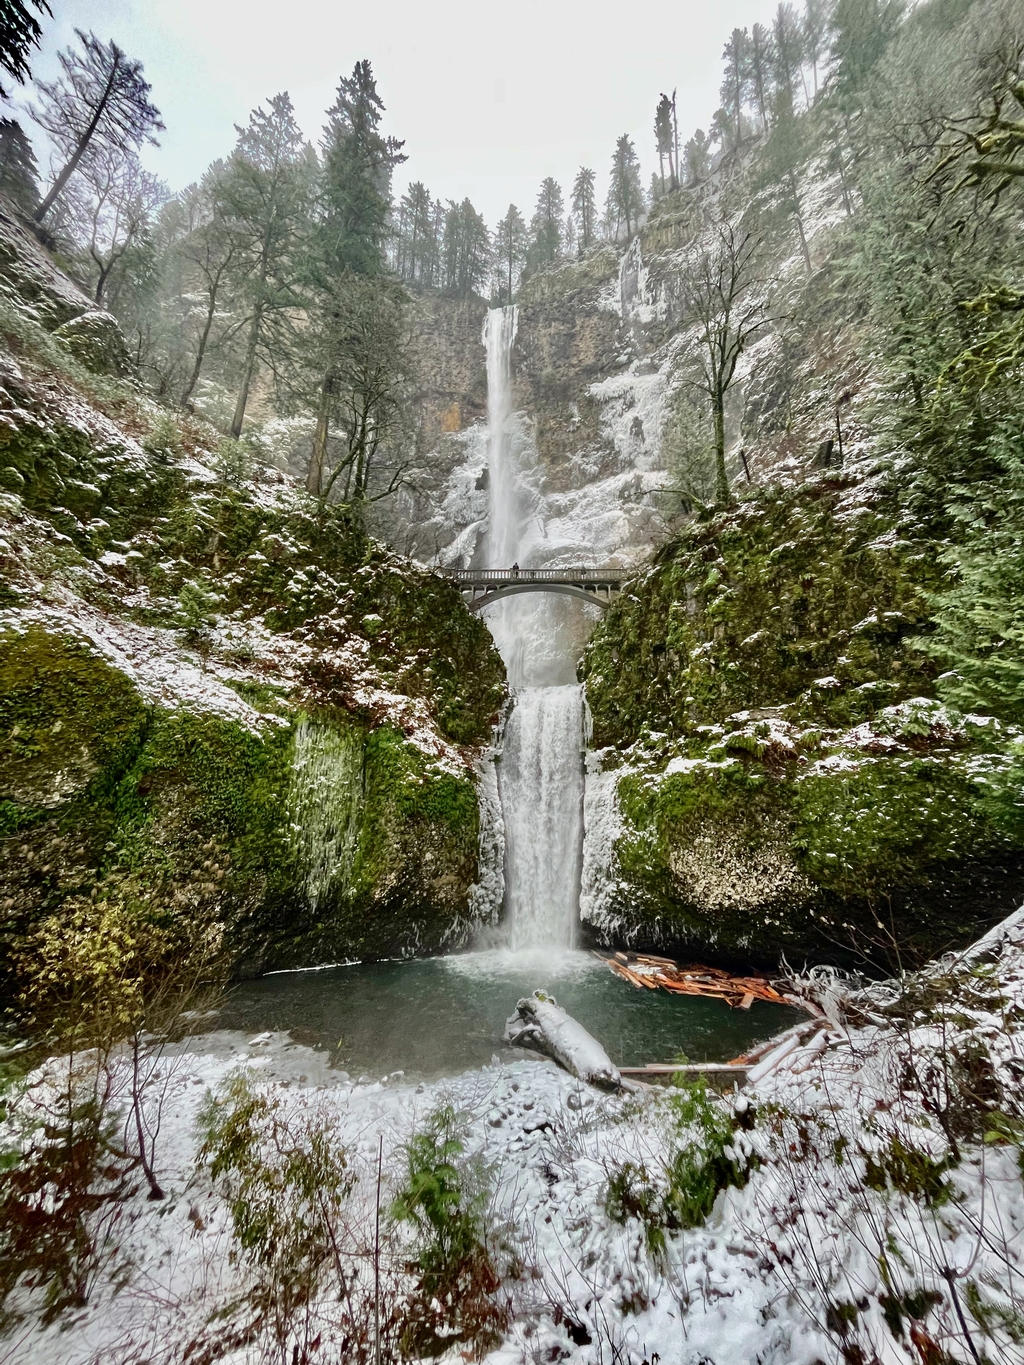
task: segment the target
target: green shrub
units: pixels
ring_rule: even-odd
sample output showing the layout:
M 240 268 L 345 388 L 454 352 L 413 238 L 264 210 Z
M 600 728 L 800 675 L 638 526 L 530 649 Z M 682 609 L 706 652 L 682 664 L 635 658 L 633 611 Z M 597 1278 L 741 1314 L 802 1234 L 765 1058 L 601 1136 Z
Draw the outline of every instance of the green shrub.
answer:
M 209 1095 L 199 1117 L 200 1162 L 221 1191 L 231 1214 L 234 1243 L 230 1256 L 234 1263 L 248 1267 L 249 1277 L 243 1300 L 249 1320 L 226 1329 L 225 1347 L 269 1335 L 283 1352 L 302 1314 L 331 1276 L 339 1293 L 345 1289 L 345 1268 L 339 1259 L 338 1219 L 355 1183 L 348 1167 L 346 1150 L 339 1144 L 326 1115 L 316 1110 L 286 1116 L 282 1102 L 257 1090 L 246 1072 L 239 1071 L 230 1076 L 217 1096 Z
M 734 1123 L 727 1109 L 709 1090 L 702 1078 L 678 1088 L 667 1101 L 672 1139 L 671 1154 L 666 1164 L 667 1190 L 666 1203 L 674 1226 L 685 1229 L 701 1225 L 709 1215 L 719 1192 L 729 1186 L 741 1186 L 746 1183 L 747 1169 L 728 1149 L 734 1138 Z
M 391 1214 L 396 1223 L 410 1225 L 415 1234 L 415 1253 L 407 1268 L 416 1280 L 400 1345 L 407 1358 L 441 1355 L 457 1343 L 465 1343 L 479 1353 L 497 1345 L 509 1319 L 509 1308 L 494 1297 L 502 1284 L 488 1244 L 485 1216 L 487 1193 L 479 1172 L 467 1162 L 458 1116 L 450 1106 L 434 1111 L 423 1130 L 415 1134 L 406 1146 L 407 1179 L 392 1203 Z
M 604 1197 L 604 1207 L 609 1219 L 622 1225 L 635 1218 L 643 1228 L 648 1251 L 655 1257 L 663 1255 L 666 1248 L 666 1229 L 668 1225 L 665 1192 L 651 1176 L 643 1164 L 627 1161 L 613 1171 L 608 1180 Z
M 642 1224 L 647 1248 L 656 1258 L 665 1254 L 667 1233 L 699 1226 L 707 1219 L 722 1188 L 745 1185 L 749 1169 L 730 1148 L 736 1131 L 732 1116 L 701 1079 L 685 1082 L 658 1100 L 658 1116 L 665 1130 L 666 1156 L 656 1177 L 641 1164 L 627 1161 L 612 1171 L 605 1190 L 604 1207 L 611 1220 L 621 1223 L 634 1219 Z

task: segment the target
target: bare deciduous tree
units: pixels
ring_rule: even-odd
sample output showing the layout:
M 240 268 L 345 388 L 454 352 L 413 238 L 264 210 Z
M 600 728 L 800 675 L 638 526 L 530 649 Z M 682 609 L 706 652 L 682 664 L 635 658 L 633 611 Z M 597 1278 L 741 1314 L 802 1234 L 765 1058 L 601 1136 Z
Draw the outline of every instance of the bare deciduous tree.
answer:
M 330 319 L 329 334 L 320 338 L 321 353 L 331 357 L 322 389 L 307 482 L 309 491 L 326 499 L 338 485 L 344 502 L 363 503 L 389 495 L 401 484 L 407 467 L 399 457 L 391 459 L 381 487 L 377 486 L 387 455 L 395 456 L 403 431 L 407 344 L 404 317 L 405 293 L 399 285 L 383 277 L 367 277 L 351 273 L 344 282 L 344 303 Z M 331 462 L 328 439 L 332 426 L 341 438 L 341 453 Z M 337 303 L 342 304 L 341 282 L 336 287 Z
M 81 204 L 80 229 L 86 250 L 95 268 L 94 300 L 101 306 L 109 280 L 118 263 L 144 236 L 155 212 L 168 196 L 167 188 L 157 178 L 145 170 L 133 152 L 122 154 L 102 146 L 80 162 L 78 178 L 81 192 L 78 197 Z
M 725 460 L 725 401 L 735 377 L 737 364 L 746 347 L 766 326 L 770 312 L 765 284 L 759 273 L 761 237 L 755 229 L 719 220 L 692 244 L 685 267 L 686 310 L 696 331 L 698 377 L 695 385 L 708 399 L 713 421 L 716 497 L 725 506 L 732 500 Z
M 200 321 L 192 368 L 179 400 L 182 408 L 187 409 L 200 377 L 225 285 L 240 253 L 242 244 L 230 221 L 224 215 L 217 200 L 215 175 L 209 172 L 200 188 L 200 196 L 205 201 L 203 217 L 179 246 L 179 254 L 186 268 L 196 279 L 201 297 L 199 308 Z

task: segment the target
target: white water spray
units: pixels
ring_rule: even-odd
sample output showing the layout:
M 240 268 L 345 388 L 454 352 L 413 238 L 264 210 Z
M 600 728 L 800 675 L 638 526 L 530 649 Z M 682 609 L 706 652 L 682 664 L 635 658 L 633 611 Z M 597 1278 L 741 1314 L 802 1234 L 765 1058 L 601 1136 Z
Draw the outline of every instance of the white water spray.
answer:
M 578 926 L 583 784 L 581 753 L 583 733 L 582 689 L 577 684 L 539 685 L 572 676 L 572 659 L 559 638 L 559 616 L 550 597 L 519 596 L 488 609 L 488 621 L 507 666 L 516 704 L 507 724 L 499 785 L 506 837 L 505 871 L 507 940 L 514 950 L 542 947 L 572 948 Z M 517 310 L 511 307 L 489 311 L 484 334 L 487 351 L 488 399 L 489 530 L 486 545 L 486 565 L 496 568 L 527 567 L 531 546 L 528 531 L 532 509 L 529 460 L 537 455 L 517 429 L 512 405 L 511 354 L 516 332 Z

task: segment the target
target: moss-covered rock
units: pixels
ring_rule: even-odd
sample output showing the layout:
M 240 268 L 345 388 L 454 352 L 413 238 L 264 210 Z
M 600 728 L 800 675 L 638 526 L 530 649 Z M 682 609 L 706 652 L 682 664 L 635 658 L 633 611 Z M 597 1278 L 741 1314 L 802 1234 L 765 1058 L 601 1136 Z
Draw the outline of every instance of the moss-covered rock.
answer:
M 925 549 L 898 535 L 885 487 L 835 480 L 760 493 L 736 509 L 692 528 L 622 595 L 590 642 L 584 666 L 596 744 L 605 748 L 605 765 L 621 769 L 616 796 L 621 827 L 611 854 L 612 876 L 596 920 L 602 933 L 622 933 L 634 941 L 758 955 L 886 952 L 896 944 L 928 950 L 954 942 L 1013 906 L 1024 888 L 1024 832 L 1012 794 L 1024 775 L 1015 733 L 987 718 L 960 718 L 934 701 L 934 671 L 915 641 L 929 626 L 923 596 L 936 571 Z
M 61 324 L 54 333 L 86 369 L 96 374 L 126 377 L 132 372 L 131 359 L 127 344 L 117 320 L 109 313 L 98 310 L 91 310 Z
M 130 680 L 91 651 L 82 641 L 52 634 L 38 624 L 21 631 L 0 631 L 0 813 L 15 827 L 20 810 L 52 810 L 84 791 L 101 774 L 116 772 L 138 744 L 146 712 Z
M 75 896 L 122 899 L 129 884 L 132 898 L 187 922 L 223 924 L 237 971 L 428 951 L 463 941 L 471 925 L 468 895 L 477 875 L 477 794 L 468 775 L 433 762 L 391 726 L 369 727 L 348 715 L 299 716 L 255 731 L 232 719 L 188 709 L 147 705 L 128 679 L 77 640 L 36 628 L 0 637 L 0 740 L 4 860 L 0 864 L 0 899 L 7 947 L 21 941 L 39 919 Z

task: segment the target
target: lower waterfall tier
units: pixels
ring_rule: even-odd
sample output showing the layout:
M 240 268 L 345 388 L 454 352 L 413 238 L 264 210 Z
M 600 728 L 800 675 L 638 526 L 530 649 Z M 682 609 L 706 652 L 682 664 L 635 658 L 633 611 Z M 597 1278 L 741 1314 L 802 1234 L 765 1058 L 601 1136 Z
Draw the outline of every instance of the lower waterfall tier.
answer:
M 500 789 L 505 821 L 506 918 L 510 946 L 516 950 L 541 946 L 572 947 L 578 923 L 583 784 L 581 753 L 583 730 L 583 689 L 576 684 L 556 687 L 524 688 L 516 694 L 515 705 L 507 725 L 500 774 Z

